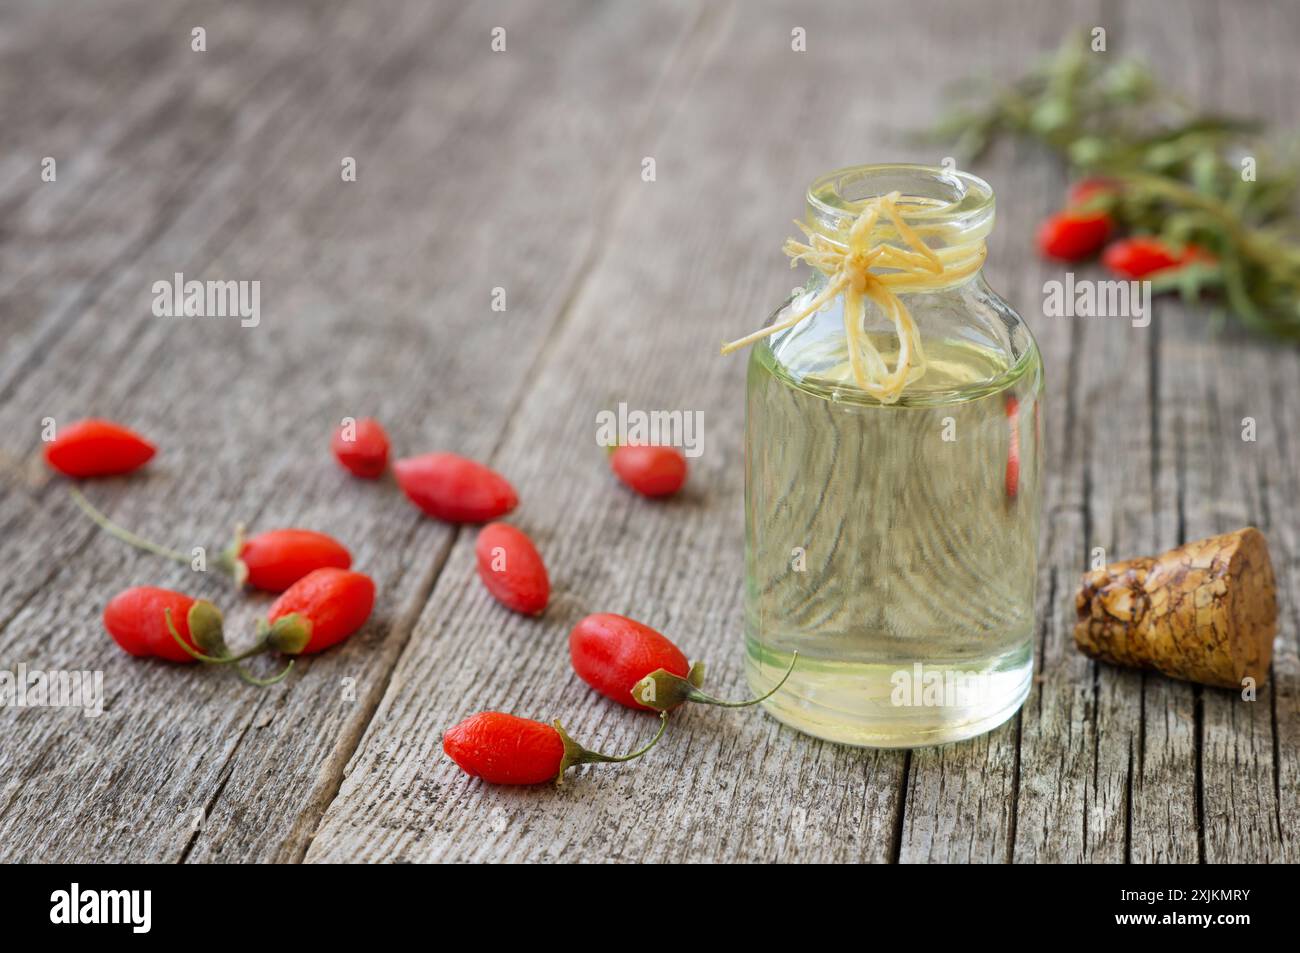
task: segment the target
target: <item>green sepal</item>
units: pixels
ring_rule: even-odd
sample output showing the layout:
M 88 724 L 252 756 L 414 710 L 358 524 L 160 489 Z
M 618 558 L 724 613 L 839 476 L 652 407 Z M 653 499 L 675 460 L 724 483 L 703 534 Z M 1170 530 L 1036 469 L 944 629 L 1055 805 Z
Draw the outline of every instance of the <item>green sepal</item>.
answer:
M 760 696 L 742 701 L 728 701 L 712 697 L 700 690 L 704 677 L 704 663 L 693 662 L 686 679 L 662 669 L 656 670 L 638 682 L 632 689 L 633 698 L 640 704 L 664 713 L 687 701 L 730 708 L 743 708 L 758 704 L 774 695 L 787 681 L 797 662 L 799 653 L 793 652 L 790 664 L 780 681 L 771 690 Z
M 704 662 L 692 662 L 687 676 L 684 678 L 661 668 L 644 677 L 633 686 L 631 693 L 636 703 L 661 712 L 670 710 L 693 698 L 703 684 L 705 671 Z
M 242 552 L 246 542 L 246 530 L 244 524 L 238 523 L 235 529 L 234 537 L 231 543 L 218 557 L 216 564 L 221 571 L 231 576 L 237 588 L 241 588 L 246 584 L 249 572 L 248 567 L 241 557 Z
M 627 762 L 641 757 L 654 747 L 662 737 L 666 728 L 667 712 L 661 712 L 659 729 L 650 741 L 642 747 L 625 755 L 613 756 L 588 749 L 581 745 L 571 738 L 558 720 L 553 721 L 553 726 L 563 743 L 564 751 L 555 779 L 557 787 L 562 785 L 565 772 L 571 767 L 582 764 L 599 763 L 618 763 Z
M 310 640 L 313 626 L 311 620 L 299 613 L 290 613 L 272 623 L 266 633 L 267 645 L 273 650 L 284 654 L 295 655 L 300 654 L 305 648 Z
M 557 787 L 562 786 L 565 773 L 572 766 L 583 763 L 587 750 L 573 739 L 563 727 L 559 720 L 554 720 L 553 726 L 560 737 L 564 748 L 564 753 L 554 780 Z
M 190 636 L 195 645 L 205 654 L 219 657 L 227 654 L 224 638 L 223 623 L 223 615 L 214 604 L 206 600 L 197 600 L 187 612 L 187 624 Z

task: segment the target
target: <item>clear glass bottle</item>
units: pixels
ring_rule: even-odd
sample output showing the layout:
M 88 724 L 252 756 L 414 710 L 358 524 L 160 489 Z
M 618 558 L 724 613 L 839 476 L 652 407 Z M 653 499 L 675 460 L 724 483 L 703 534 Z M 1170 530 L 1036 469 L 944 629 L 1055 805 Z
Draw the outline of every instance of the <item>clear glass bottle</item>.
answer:
M 909 747 L 954 741 L 988 731 L 1013 715 L 1028 694 L 1032 675 L 1039 488 L 1041 365 L 1035 341 L 1023 321 L 976 272 L 951 284 L 900 296 L 918 326 L 928 367 L 893 403 L 882 403 L 857 386 L 849 367 L 842 294 L 798 324 L 754 344 L 748 366 L 746 456 L 746 638 L 748 679 L 756 694 L 771 689 L 798 650 L 800 659 L 786 685 L 764 704 L 774 716 L 796 728 L 833 741 L 877 747 Z M 818 179 L 809 189 L 806 226 L 841 246 L 865 199 L 898 191 L 903 219 L 930 248 L 981 247 L 993 224 L 994 197 L 988 183 L 964 173 L 922 166 L 892 165 L 847 168 Z M 900 348 L 894 326 L 877 305 L 867 302 L 864 330 L 892 368 Z M 826 287 L 827 276 L 811 268 L 809 282 L 768 320 L 777 324 Z M 902 243 L 886 222 L 878 240 Z

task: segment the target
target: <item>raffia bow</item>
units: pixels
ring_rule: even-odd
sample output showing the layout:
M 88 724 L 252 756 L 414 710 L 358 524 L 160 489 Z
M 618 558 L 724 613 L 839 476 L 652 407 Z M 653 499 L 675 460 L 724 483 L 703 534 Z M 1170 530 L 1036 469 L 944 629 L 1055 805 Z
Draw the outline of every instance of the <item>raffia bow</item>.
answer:
M 987 252 L 983 243 L 931 249 L 904 220 L 896 205 L 901 193 L 895 192 L 868 200 L 851 227 L 844 246 L 832 241 L 801 223 L 795 223 L 808 238 L 810 245 L 787 238 L 783 248 L 793 267 L 802 260 L 829 277 L 826 287 L 798 312 L 770 326 L 722 347 L 725 355 L 799 324 L 839 295 L 844 295 L 844 320 L 850 366 L 857 387 L 884 403 L 895 403 L 908 385 L 925 374 L 926 362 L 918 326 L 899 296 L 946 287 L 980 270 Z M 899 339 L 899 356 L 892 371 L 864 328 L 867 299 L 872 301 L 891 319 Z M 870 244 L 871 234 L 883 214 L 909 248 L 884 243 Z M 883 274 L 871 271 L 872 267 L 891 270 Z

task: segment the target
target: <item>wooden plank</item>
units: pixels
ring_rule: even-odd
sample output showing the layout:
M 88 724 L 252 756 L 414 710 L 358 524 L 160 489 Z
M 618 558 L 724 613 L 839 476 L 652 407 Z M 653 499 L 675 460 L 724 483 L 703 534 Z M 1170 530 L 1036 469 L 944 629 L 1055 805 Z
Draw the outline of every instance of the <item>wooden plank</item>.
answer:
M 1089 794 L 1086 857 L 1095 860 L 1153 862 L 1195 862 L 1197 857 L 1196 820 L 1196 746 L 1192 686 L 1083 659 L 1076 655 L 1072 663 L 1082 683 L 1092 682 L 1094 694 L 1094 769 Z M 1164 378 L 1164 365 L 1159 358 L 1159 344 L 1177 315 L 1159 301 L 1148 327 L 1136 327 L 1124 316 L 1084 319 L 1081 371 L 1090 383 L 1082 405 L 1081 434 L 1089 492 L 1087 560 L 1070 579 L 1069 594 L 1072 599 L 1082 571 L 1095 563 L 1160 552 L 1176 543 L 1174 521 L 1158 517 L 1177 504 L 1156 475 L 1166 461 L 1164 432 L 1152 411 L 1127 414 L 1123 427 L 1116 433 L 1114 407 L 1150 408 L 1153 391 Z
M 1300 793 L 1294 783 L 1282 784 L 1300 771 L 1300 711 L 1294 686 L 1300 678 L 1294 621 L 1287 613 L 1300 596 L 1292 569 L 1295 562 L 1295 483 L 1286 496 L 1271 491 L 1279 472 L 1294 480 L 1298 467 L 1276 468 L 1288 441 L 1287 430 L 1297 404 L 1295 382 L 1297 350 L 1292 346 L 1279 352 L 1266 341 L 1234 335 L 1210 339 L 1201 369 L 1207 373 L 1206 448 L 1216 470 L 1189 459 L 1188 481 L 1216 476 L 1197 507 L 1188 493 L 1184 527 L 1189 539 L 1250 523 L 1260 526 L 1269 537 L 1279 583 L 1279 606 L 1282 618 L 1272 677 L 1252 701 L 1244 701 L 1241 693 L 1205 690 L 1202 771 L 1206 861 L 1215 862 L 1247 858 L 1275 862 L 1296 860 Z M 1300 32 L 1300 11 L 1291 6 L 1264 12 L 1258 25 L 1241 19 L 1234 9 L 1220 4 L 1202 25 L 1221 36 L 1220 62 L 1205 64 L 1199 84 L 1209 97 L 1215 90 L 1225 108 L 1239 103 L 1268 117 L 1278 131 L 1293 128 L 1300 116 L 1279 48 L 1271 47 L 1262 66 L 1252 38 L 1265 29 L 1292 36 Z M 1248 419 L 1265 428 L 1265 435 L 1246 440 Z
M 0 803 L 6 856 L 27 859 L 293 859 L 368 717 L 454 532 L 417 517 L 391 484 L 363 487 L 339 474 L 324 451 L 330 430 L 342 415 L 375 412 L 388 422 L 400 452 L 445 447 L 487 457 L 581 262 L 584 230 L 602 213 L 598 187 L 610 156 L 645 111 L 618 108 L 636 92 L 654 89 L 665 62 L 654 51 L 671 43 L 689 23 L 683 12 L 619 15 L 586 7 L 543 7 L 512 14 L 518 40 L 531 36 L 511 58 L 491 59 L 489 30 L 505 8 L 394 7 L 381 32 L 352 20 L 352 34 L 333 43 L 333 66 L 297 118 L 262 148 L 222 171 L 176 222 L 161 244 L 114 284 L 85 323 L 66 334 L 49 364 L 22 380 L 3 412 L 8 433 L 32 433 L 38 409 L 65 420 L 91 406 L 164 437 L 165 453 L 140 478 L 97 484 L 92 491 L 123 522 L 180 544 L 188 539 L 210 543 L 240 516 L 262 527 L 300 524 L 337 532 L 382 592 L 375 621 L 346 647 L 300 667 L 293 679 L 263 696 L 212 673 L 128 661 L 103 636 L 97 618 L 101 595 L 144 580 L 195 588 L 222 601 L 232 632 L 248 632 L 267 600 L 235 601 L 218 583 L 126 555 L 115 541 L 95 537 L 0 633 L 4 655 L 49 667 L 102 668 L 113 696 L 110 716 L 95 721 L 30 710 L 17 714 Z M 263 281 L 263 324 L 182 323 L 151 317 L 139 289 L 174 271 Z M 57 539 L 65 524 L 88 530 L 55 484 L 38 486 L 17 524 L 24 532 Z M 225 216 L 216 241 L 172 247 L 165 239 L 193 234 L 194 218 Z M 495 224 L 529 202 L 534 213 L 512 227 L 510 248 L 487 244 Z M 41 767 L 65 746 L 82 752 L 55 778 Z M 590 87 L 585 70 L 623 69 L 621 84 Z M 83 377 L 60 391 L 53 382 L 57 367 L 84 367 Z M 340 156 L 357 155 L 359 182 L 339 182 Z M 490 311 L 492 287 L 506 283 L 510 312 Z M 518 257 L 547 264 L 509 272 L 504 263 Z M 549 54 L 562 37 L 572 55 L 557 59 Z M 578 241 L 557 249 L 556 230 Z M 106 318 L 120 308 L 131 317 L 116 324 Z
M 1280 631 L 1275 647 L 1271 691 L 1273 730 L 1274 787 L 1278 825 L 1282 835 L 1281 854 L 1287 863 L 1300 861 L 1300 634 L 1300 540 L 1293 502 L 1300 497 L 1300 446 L 1291 429 L 1297 396 L 1300 392 L 1300 362 L 1266 360 L 1262 352 L 1254 352 L 1255 365 L 1267 364 L 1268 389 L 1262 393 L 1269 411 L 1259 413 L 1265 421 L 1266 435 L 1260 441 L 1263 452 L 1256 475 L 1261 499 L 1261 527 L 1268 537 L 1279 589 Z
M 1102 522 L 1109 541 L 1133 515 L 1111 513 L 1112 498 L 1136 485 L 1142 499 L 1150 501 L 1149 470 L 1138 465 L 1120 472 L 1104 464 L 1121 449 L 1097 439 L 1093 406 L 1121 380 L 1127 393 L 1140 394 L 1146 375 L 1141 350 L 1121 372 L 1112 371 L 1130 343 L 1083 318 L 1054 318 L 1041 315 L 1045 281 L 1062 278 L 1063 268 L 1037 261 L 1030 242 L 1036 220 L 1059 205 L 1067 183 L 1039 149 L 1025 148 L 1012 177 L 1014 191 L 999 200 L 1000 231 L 1008 248 L 991 256 L 990 269 L 1014 254 L 1010 297 L 1029 318 L 1044 356 L 1046 387 L 1042 418 L 1046 444 L 1038 606 L 1040 625 L 1036 685 L 1018 719 L 1017 759 L 1007 796 L 1001 803 L 993 799 L 992 822 L 1005 812 L 1011 817 L 946 839 L 954 858 L 1013 859 L 1017 861 L 1123 860 L 1128 824 L 1130 756 L 1138 735 L 1140 676 L 1125 673 L 1098 679 L 1092 665 L 1074 650 L 1072 638 L 1074 590 L 1087 558 L 1089 528 Z M 991 776 L 978 745 L 918 753 L 913 764 L 931 757 L 966 761 L 961 770 L 947 769 L 933 786 L 942 791 L 949 776 Z M 1045 54 L 1060 41 L 1059 23 L 1048 18 L 1035 34 L 1033 17 L 1022 12 L 1016 19 L 1018 33 L 1028 33 Z M 938 822 L 962 810 L 958 801 L 931 812 Z M 908 797 L 909 821 L 916 807 L 914 797 Z M 1025 66 L 1019 60 L 1009 68 L 1018 75 Z M 1143 431 L 1139 427 L 1130 442 L 1140 444 Z
M 1214 344 L 1201 338 L 1195 347 L 1182 347 L 1175 362 L 1168 356 L 1169 338 L 1186 341 L 1180 313 L 1163 304 L 1145 343 L 1117 330 L 1084 347 L 1086 377 L 1095 382 L 1096 394 L 1082 406 L 1095 407 L 1098 420 L 1106 420 L 1105 407 L 1152 407 L 1151 421 L 1141 414 L 1128 414 L 1119 432 L 1101 433 L 1086 443 L 1090 466 L 1087 493 L 1091 534 L 1112 559 L 1161 550 L 1179 542 L 1178 500 L 1183 497 L 1179 476 L 1200 466 L 1179 455 L 1181 448 L 1170 443 L 1173 429 L 1161 411 L 1177 401 L 1196 403 L 1204 400 L 1183 369 L 1187 367 L 1215 367 L 1219 359 Z M 1119 855 L 1132 860 L 1193 860 L 1203 855 L 1198 830 L 1202 809 L 1201 783 L 1196 767 L 1203 756 L 1199 723 L 1201 690 L 1155 676 L 1139 676 L 1102 669 L 1098 671 L 1097 760 L 1094 784 L 1098 797 L 1110 790 L 1110 810 L 1099 816 L 1089 798 L 1089 841 L 1111 849 L 1090 855 L 1116 857 L 1116 836 L 1128 838 Z M 1112 30 L 1112 43 L 1133 44 L 1152 56 L 1156 73 L 1177 85 L 1182 64 L 1199 61 L 1216 78 L 1222 74 L 1212 64 L 1232 55 L 1216 49 L 1217 30 L 1207 28 L 1202 16 L 1178 20 L 1179 28 L 1170 30 L 1161 12 L 1141 7 L 1144 18 L 1128 17 L 1121 30 Z M 1258 794 L 1228 813 L 1251 818 L 1246 824 L 1268 824 L 1268 799 Z M 1244 736 L 1248 748 L 1263 748 L 1259 727 L 1220 731 L 1220 742 L 1229 746 Z M 1127 799 L 1128 823 L 1114 823 L 1124 804 L 1116 804 L 1116 792 Z M 1127 737 L 1130 781 L 1124 785 L 1124 745 L 1115 743 Z M 1131 709 L 1135 679 L 1140 679 L 1141 711 Z M 1259 24 L 1242 24 L 1242 36 L 1261 36 Z M 1255 837 L 1255 844 L 1277 841 L 1276 831 Z M 1154 485 L 1147 487 L 1145 473 L 1155 471 Z M 1256 856 L 1232 849 L 1226 856 Z M 1222 753 L 1211 761 L 1233 762 Z M 1112 821 L 1098 835 L 1098 822 Z M 1188 49 L 1197 49 L 1200 57 L 1187 57 Z M 1149 362 L 1150 373 L 1144 373 L 1141 361 Z M 1238 55 L 1234 62 L 1256 62 Z
M 1268 534 L 1273 527 L 1260 494 L 1259 467 L 1263 457 L 1257 442 L 1243 440 L 1244 419 L 1250 417 L 1269 428 L 1263 439 L 1276 440 L 1276 428 L 1284 425 L 1272 411 L 1270 369 L 1279 367 L 1257 359 L 1258 344 L 1225 336 L 1192 345 L 1169 342 L 1169 363 L 1187 370 L 1170 381 L 1166 403 L 1171 424 L 1178 429 L 1182 455 L 1184 536 L 1195 539 L 1247 525 L 1260 525 Z M 1201 811 L 1206 862 L 1248 857 L 1268 862 L 1283 859 L 1278 805 L 1275 718 L 1295 723 L 1295 710 L 1276 712 L 1271 684 L 1265 682 L 1253 699 L 1245 700 L 1242 692 L 1207 688 L 1200 689 L 1201 763 Z M 1294 653 L 1279 653 L 1275 661 L 1277 676 L 1295 678 Z M 1274 534 L 1272 548 L 1285 567 L 1290 555 Z M 1286 605 L 1295 593 L 1284 587 L 1279 597 Z
M 1167 373 L 1159 347 L 1176 317 L 1165 302 L 1156 302 L 1150 324 L 1144 327 L 1123 316 L 1094 319 L 1085 325 L 1082 374 L 1090 383 L 1081 416 L 1090 500 L 1085 559 L 1071 583 L 1072 597 L 1080 574 L 1100 560 L 1107 562 L 1160 552 L 1177 543 L 1175 521 L 1163 516 L 1175 511 L 1176 496 L 1159 475 L 1170 462 L 1167 435 L 1151 402 Z M 1195 862 L 1198 856 L 1196 832 L 1196 742 L 1193 687 L 1156 676 L 1087 661 L 1096 694 L 1096 809 L 1089 814 L 1088 858 L 1137 862 Z M 1157 75 L 1165 75 L 1169 61 L 1181 55 L 1184 45 L 1152 50 L 1129 46 L 1138 29 L 1116 29 L 1106 56 L 1142 56 Z M 1115 408 L 1134 408 L 1119 429 L 1115 427 Z M 1112 276 L 1096 267 L 1091 275 L 1101 280 Z
M 1268 537 L 1279 588 L 1280 631 L 1275 643 L 1273 673 L 1268 690 L 1271 703 L 1274 808 L 1281 845 L 1267 843 L 1260 855 L 1295 863 L 1300 860 L 1300 537 L 1295 501 L 1300 497 L 1300 443 L 1294 439 L 1292 424 L 1300 410 L 1300 354 L 1295 347 L 1258 341 L 1229 353 L 1242 354 L 1245 360 L 1212 360 L 1218 393 L 1238 402 L 1235 409 L 1223 411 L 1224 438 L 1234 449 L 1234 462 L 1251 464 L 1243 478 L 1253 481 L 1252 514 Z M 1235 9 L 1221 4 L 1215 28 L 1222 32 L 1227 68 L 1221 92 L 1225 102 L 1269 117 L 1278 132 L 1294 128 L 1300 119 L 1300 105 L 1295 101 L 1289 43 L 1270 44 L 1265 52 L 1255 47 L 1258 36 L 1294 37 L 1300 34 L 1300 7 L 1274 3 L 1261 12 L 1257 23 L 1237 17 Z M 1207 857 L 1239 857 L 1230 848 L 1248 838 L 1237 832 L 1249 823 L 1215 813 L 1210 817 Z M 1214 757 L 1210 763 L 1217 784 L 1229 784 L 1241 768 L 1224 757 Z M 1253 416 L 1265 432 L 1254 445 L 1240 444 L 1242 417 Z M 1251 791 L 1266 804 L 1259 762 L 1247 769 Z M 1216 736 L 1220 724 L 1219 711 L 1212 709 L 1206 737 L 1221 751 Z M 1252 744 L 1259 736 L 1259 713 L 1251 708 Z M 1251 826 L 1266 833 L 1269 823 L 1262 820 Z
M 1052 269 L 1036 266 L 1030 240 L 1038 215 L 1057 201 L 1062 189 L 1061 173 L 1037 150 L 1010 145 L 997 149 L 969 170 L 991 182 L 997 195 L 997 224 L 990 242 L 986 273 L 991 286 L 1015 306 L 1036 337 L 1044 360 L 1045 391 L 1041 408 L 1045 440 L 1043 483 L 1044 489 L 1036 611 L 1040 633 L 1035 651 L 1038 678 L 1023 711 L 1001 728 L 973 742 L 914 751 L 910 763 L 900 856 L 901 862 L 1004 862 L 1047 847 L 1066 830 L 1081 827 L 1082 798 L 1073 798 L 1057 805 L 1061 813 L 1040 829 L 1036 827 L 1039 793 L 1035 778 L 1026 779 L 1020 753 L 1027 710 L 1042 706 L 1045 635 L 1057 633 L 1054 583 L 1064 564 L 1075 565 L 1079 515 L 1060 499 L 1064 453 L 1059 435 L 1073 418 L 1074 398 L 1069 370 L 1073 344 L 1068 323 L 1042 318 L 1042 286 Z M 1024 63 L 999 56 L 1010 21 L 1026 46 L 1046 55 L 1060 41 L 1056 14 L 1039 3 L 1020 5 L 1004 4 L 979 30 L 971 32 L 966 24 L 954 20 L 951 34 L 940 33 L 931 40 L 944 49 L 945 62 L 958 50 L 961 58 L 951 64 L 951 77 L 978 75 L 1011 82 L 1023 71 Z M 918 109 L 917 115 L 934 115 L 945 103 L 940 97 L 927 109 Z M 1053 735 L 1043 759 L 1060 758 Z M 1028 804 L 1019 804 L 1023 792 L 1028 791 Z
M 1243 417 L 1270 418 L 1271 367 L 1281 369 L 1282 362 L 1262 360 L 1271 349 L 1262 341 L 1212 333 L 1202 312 L 1174 311 L 1177 327 L 1168 327 L 1159 337 L 1161 375 L 1156 402 L 1161 432 L 1170 451 L 1164 463 L 1178 518 L 1177 543 L 1264 521 L 1267 515 L 1260 497 L 1258 445 L 1242 441 Z M 1240 693 L 1202 687 L 1192 689 L 1199 773 L 1195 819 L 1200 838 L 1200 858 L 1211 863 L 1230 859 L 1279 860 L 1281 836 L 1275 780 L 1274 704 L 1268 684 L 1253 702 L 1242 701 Z M 1127 32 L 1153 49 L 1165 80 L 1192 93 L 1205 109 L 1260 112 L 1249 95 L 1249 76 L 1268 75 L 1257 68 L 1269 55 L 1259 48 L 1258 37 L 1267 32 L 1268 7 L 1246 11 L 1218 3 L 1194 6 L 1184 18 L 1153 17 L 1150 10 L 1132 9 Z M 1295 123 L 1295 105 L 1281 102 L 1291 83 L 1283 81 L 1270 96 L 1276 112 L 1263 114 L 1283 129 Z M 1284 667 L 1292 661 L 1283 655 L 1277 664 Z
M 1090 462 L 1097 390 L 1113 379 L 1095 380 L 1102 365 L 1087 352 L 1102 347 L 1108 335 L 1088 322 L 1092 318 L 1043 318 L 1042 325 L 1049 391 L 1044 416 L 1047 468 L 1039 616 L 1042 633 L 1038 664 L 1039 682 L 1021 713 L 1020 783 L 1012 858 L 1023 863 L 1123 859 L 1129 732 L 1102 735 L 1098 720 L 1104 708 L 1111 722 L 1137 706 L 1109 689 L 1102 697 L 1092 665 L 1073 646 L 1074 593 L 1087 557 L 1092 514 L 1098 494 Z M 1041 297 L 1044 281 L 1062 279 L 1061 267 L 1042 264 L 1032 269 L 1040 277 L 1036 291 Z M 1059 178 L 1045 208 L 1055 207 L 1066 186 Z M 1135 677 L 1126 684 L 1131 693 L 1140 683 Z

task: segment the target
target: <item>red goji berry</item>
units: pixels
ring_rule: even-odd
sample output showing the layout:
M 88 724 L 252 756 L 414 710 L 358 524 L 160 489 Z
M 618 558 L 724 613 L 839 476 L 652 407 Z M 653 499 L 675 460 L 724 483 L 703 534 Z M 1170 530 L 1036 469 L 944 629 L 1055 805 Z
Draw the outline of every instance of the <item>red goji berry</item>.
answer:
M 118 594 L 105 607 L 103 618 L 106 629 L 118 645 L 133 656 L 154 656 L 175 662 L 187 663 L 195 661 L 194 657 L 178 645 L 168 629 L 168 609 L 179 635 L 192 650 L 203 653 L 218 655 L 224 652 L 221 613 L 209 602 L 194 599 L 182 593 L 155 587 L 134 587 Z
M 570 634 L 570 657 L 575 672 L 596 691 L 625 706 L 645 710 L 668 711 L 687 701 L 731 707 L 745 707 L 765 700 L 785 683 L 797 659 L 796 652 L 785 675 L 773 689 L 760 697 L 738 702 L 721 701 L 699 691 L 705 675 L 702 662 L 689 662 L 677 646 L 659 632 L 635 620 L 613 613 L 599 613 L 587 616 L 577 624 Z
M 452 522 L 487 522 L 505 515 L 514 509 L 518 502 L 517 494 L 508 481 L 493 470 L 475 461 L 451 453 L 439 452 L 398 460 L 394 465 L 395 476 L 403 491 L 412 502 L 429 516 Z
M 372 418 L 364 418 L 341 424 L 332 437 L 331 447 L 336 458 L 341 465 L 355 476 L 368 479 L 378 478 L 386 470 L 390 446 L 388 436 L 380 423 Z
M 554 726 L 504 713 L 488 711 L 472 716 L 445 732 L 443 742 L 444 752 L 467 773 L 492 783 L 527 785 L 553 780 L 560 775 L 566 747 L 559 732 Z
M 610 756 L 584 748 L 569 736 L 558 721 L 551 725 L 500 712 L 488 711 L 471 716 L 448 730 L 443 739 L 444 752 L 466 773 L 490 783 L 512 785 L 533 785 L 553 780 L 559 785 L 567 768 L 581 764 L 625 762 L 640 757 L 650 750 L 664 734 L 667 713 L 662 714 L 659 730 L 651 741 L 640 749 L 624 756 Z
M 1008 395 L 1005 404 L 1005 412 L 1009 426 L 1009 444 L 1005 475 L 1005 491 L 1008 498 L 1014 499 L 1017 495 L 1018 491 L 1020 468 L 1020 448 L 1018 410 L 1019 410 L 1018 399 L 1013 395 Z
M 610 613 L 597 613 L 582 619 L 571 632 L 569 643 L 571 660 L 575 672 L 596 691 L 626 706 L 643 710 L 657 710 L 636 700 L 631 693 L 639 682 L 652 672 L 661 669 L 681 678 L 689 678 L 692 668 L 687 658 L 674 643 L 657 631 L 633 619 Z
M 266 635 L 266 647 L 287 654 L 297 655 L 318 653 L 348 638 L 363 626 L 369 617 L 374 604 L 375 586 L 371 578 L 361 573 L 335 568 L 321 568 L 313 571 L 289 587 L 271 606 L 267 618 L 270 625 Z
M 44 452 L 48 465 L 65 475 L 81 478 L 125 474 L 140 467 L 155 455 L 156 449 L 154 445 L 129 429 L 110 421 L 99 419 L 86 419 L 57 429 L 56 438 L 46 445 Z
M 687 461 L 682 451 L 675 447 L 662 445 L 622 445 L 613 449 L 610 455 L 610 465 L 614 472 L 623 483 L 642 495 L 653 498 L 667 496 L 677 492 L 683 485 L 687 476 Z
M 348 569 L 351 565 L 351 555 L 345 547 L 328 535 L 310 530 L 289 528 L 269 531 L 247 538 L 239 552 L 239 561 L 244 564 L 247 583 L 257 589 L 274 592 L 281 592 L 315 570 L 323 568 Z
M 542 559 L 529 537 L 516 527 L 503 523 L 490 523 L 480 531 L 476 544 L 476 556 L 479 575 L 491 595 L 508 608 L 527 615 L 536 615 L 544 611 L 549 600 L 550 588 L 548 575 Z
M 1114 242 L 1107 247 L 1103 255 L 1103 263 L 1115 274 L 1131 279 L 1140 279 L 1152 274 L 1196 262 L 1213 262 L 1215 258 L 1203 249 L 1191 245 L 1178 249 L 1158 239 L 1140 236 Z
M 1089 257 L 1103 246 L 1112 231 L 1112 220 L 1108 214 L 1097 212 L 1073 212 L 1068 210 L 1051 216 L 1042 223 L 1038 233 L 1038 245 L 1041 253 L 1049 257 L 1067 261 L 1076 261 Z
M 281 591 L 318 568 L 349 568 L 352 556 L 343 545 L 325 534 L 303 529 L 283 529 L 268 531 L 245 539 L 242 526 L 236 529 L 235 540 L 213 561 L 216 569 L 231 576 L 238 586 L 247 583 L 255 588 L 273 592 Z M 135 547 L 189 566 L 193 565 L 193 556 L 151 542 L 114 523 L 98 510 L 75 487 L 70 489 L 74 500 L 87 515 L 109 534 Z

